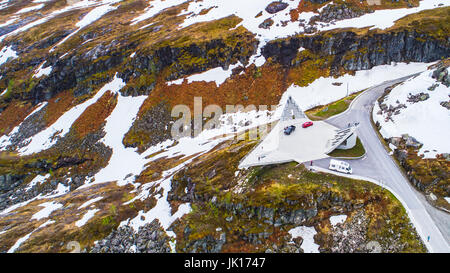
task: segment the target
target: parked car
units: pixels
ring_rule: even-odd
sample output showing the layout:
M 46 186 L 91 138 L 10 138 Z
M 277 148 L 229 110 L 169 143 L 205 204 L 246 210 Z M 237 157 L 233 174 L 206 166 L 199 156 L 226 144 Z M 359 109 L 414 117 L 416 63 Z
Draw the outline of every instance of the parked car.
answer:
M 290 135 L 294 130 L 295 132 L 295 128 L 297 128 L 293 125 L 291 125 L 284 128 L 284 134 L 286 135 Z
M 334 170 L 340 172 L 350 174 L 352 174 L 352 169 L 349 163 L 343 161 L 332 159 L 330 161 L 329 168 L 330 170 Z
M 313 125 L 313 122 L 309 121 L 304 123 L 303 122 L 302 127 L 305 128 L 309 127 Z

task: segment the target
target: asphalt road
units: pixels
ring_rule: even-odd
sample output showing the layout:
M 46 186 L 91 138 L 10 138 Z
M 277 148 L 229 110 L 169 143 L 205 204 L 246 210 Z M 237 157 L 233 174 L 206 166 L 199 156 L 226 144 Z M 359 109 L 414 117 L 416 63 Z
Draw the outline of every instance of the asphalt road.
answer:
M 370 178 L 378 181 L 387 186 L 401 198 L 409 211 L 410 216 L 418 232 L 427 246 L 430 252 L 450 252 L 449 241 L 450 243 L 450 215 L 431 206 L 426 200 L 422 193 L 418 192 L 409 182 L 397 165 L 388 153 L 379 139 L 377 134 L 371 123 L 372 108 L 375 102 L 383 93 L 385 88 L 412 76 L 386 82 L 380 85 L 370 88 L 355 99 L 347 111 L 339 115 L 329 118 L 327 122 L 337 127 L 345 127 L 350 122 L 360 122 L 357 133 L 363 144 L 366 150 L 366 156 L 361 159 L 353 160 L 346 160 L 351 164 L 353 171 L 353 175 Z M 314 161 L 314 165 L 324 168 L 328 168 L 330 159 L 322 159 Z M 428 235 L 430 238 L 428 242 Z

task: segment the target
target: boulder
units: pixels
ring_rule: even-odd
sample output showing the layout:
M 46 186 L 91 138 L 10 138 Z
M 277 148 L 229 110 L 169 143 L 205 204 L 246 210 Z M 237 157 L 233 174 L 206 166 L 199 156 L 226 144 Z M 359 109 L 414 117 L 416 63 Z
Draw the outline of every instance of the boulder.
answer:
M 274 23 L 274 21 L 270 18 L 269 18 L 265 20 L 264 19 L 263 24 L 262 22 L 259 26 L 259 28 L 265 29 L 269 29 Z
M 280 1 L 276 1 L 271 3 L 265 9 L 268 13 L 273 14 L 274 14 L 287 8 L 288 6 L 288 4 Z

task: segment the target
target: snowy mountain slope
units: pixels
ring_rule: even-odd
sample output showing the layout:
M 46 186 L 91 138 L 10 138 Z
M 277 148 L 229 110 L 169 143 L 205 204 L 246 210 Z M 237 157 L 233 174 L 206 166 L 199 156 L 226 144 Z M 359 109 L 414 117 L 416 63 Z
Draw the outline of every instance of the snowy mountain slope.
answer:
M 435 158 L 437 154 L 450 153 L 450 148 L 448 140 L 448 135 L 450 135 L 450 128 L 445 124 L 450 124 L 450 115 L 449 110 L 441 104 L 448 102 L 450 97 L 450 88 L 432 78 L 433 71 L 425 71 L 418 76 L 410 79 L 402 84 L 394 88 L 390 92 L 381 103 L 392 109 L 397 107 L 399 109 L 393 113 L 381 111 L 379 103 L 374 108 L 374 121 L 379 123 L 381 127 L 380 131 L 384 138 L 400 137 L 405 133 L 415 138 L 424 145 L 419 149 L 419 154 L 424 154 L 426 158 Z
M 298 199 L 322 196 L 328 187 L 323 181 L 312 182 L 303 176 L 298 178 L 311 187 L 298 187 L 285 175 L 297 173 L 289 166 L 279 166 L 270 172 L 282 174 L 273 185 L 255 175 L 257 169 L 237 171 L 237 163 L 256 142 L 232 138 L 251 128 L 272 123 L 279 114 L 271 105 L 280 105 L 288 95 L 294 96 L 304 109 L 331 102 L 380 82 L 425 70 L 428 63 L 448 56 L 448 25 L 436 23 L 448 21 L 448 2 L 422 0 L 407 8 L 406 3 L 393 7 L 388 2 L 366 14 L 366 3 L 356 18 L 344 19 L 336 17 L 331 23 L 317 23 L 312 19 L 334 3 L 328 1 L 304 12 L 304 1 L 180 1 L 176 0 L 86 1 L 28 1 L 3 3 L 0 12 L 0 39 L 2 48 L 0 59 L 0 128 L 0 251 L 67 251 L 52 241 L 77 238 L 84 248 L 99 251 L 152 251 L 159 249 L 178 251 L 208 251 L 202 247 L 204 242 L 215 250 L 264 251 L 270 247 L 263 238 L 305 230 L 322 234 L 325 241 L 315 243 L 309 235 L 307 244 L 285 245 L 291 240 L 279 239 L 279 247 L 287 251 L 332 249 L 332 233 L 304 226 L 307 220 L 316 223 L 329 220 L 316 217 L 320 203 L 307 208 L 298 203 L 284 209 L 282 199 L 288 188 Z M 374 209 L 385 217 L 386 229 L 404 231 L 401 239 L 386 238 L 382 233 L 354 235 L 357 243 L 345 252 L 364 247 L 367 238 L 378 237 L 392 251 L 424 251 L 423 247 L 406 217 L 393 208 L 402 206 L 369 183 L 360 182 L 354 196 L 344 202 L 366 202 L 364 209 L 345 211 L 351 218 L 344 229 L 365 230 L 367 223 L 365 214 Z M 193 110 L 194 97 L 202 97 L 203 107 L 213 104 L 223 107 L 229 104 L 258 105 L 247 112 L 229 113 L 220 116 L 221 127 L 205 131 L 193 138 L 173 139 L 169 132 L 176 118 L 170 115 L 174 106 L 182 104 Z M 242 233 L 234 239 L 232 226 L 258 226 L 258 220 L 247 221 L 235 214 L 230 221 L 216 215 L 229 213 L 230 206 L 237 210 L 258 210 L 265 218 L 275 206 L 283 209 L 290 221 L 275 219 L 258 235 Z M 110 241 L 118 228 L 138 234 L 153 244 L 140 245 L 134 240 L 126 246 L 113 246 Z M 275 223 L 278 228 L 274 234 L 265 234 Z M 400 219 L 397 226 L 387 223 L 386 219 Z M 262 188 L 254 193 L 251 183 L 260 184 Z M 147 229 L 162 235 L 148 238 Z M 94 241 L 111 238 L 93 248 Z M 386 204 L 367 201 L 386 198 Z M 279 202 L 267 202 L 267 193 Z M 378 18 L 380 14 L 389 15 L 382 23 Z M 346 190 L 335 193 L 347 199 Z M 334 177 L 325 177 L 326 183 L 333 183 Z M 12 226 L 8 224 L 12 217 L 18 217 Z M 344 208 L 345 204 L 337 201 L 336 206 Z M 185 232 L 186 225 L 196 228 Z M 408 14 L 415 15 L 395 21 Z M 229 223 L 226 229 L 219 225 Z
M 448 136 L 450 132 L 448 127 L 449 121 L 449 103 L 450 93 L 448 71 L 448 58 L 431 66 L 424 72 L 385 92 L 384 96 L 375 104 L 373 111 L 373 119 L 376 123 L 382 136 L 388 143 L 393 155 L 404 169 L 409 179 L 418 190 L 425 193 L 429 202 L 435 206 L 445 211 L 449 211 L 450 207 L 448 200 L 449 164 L 449 155 Z

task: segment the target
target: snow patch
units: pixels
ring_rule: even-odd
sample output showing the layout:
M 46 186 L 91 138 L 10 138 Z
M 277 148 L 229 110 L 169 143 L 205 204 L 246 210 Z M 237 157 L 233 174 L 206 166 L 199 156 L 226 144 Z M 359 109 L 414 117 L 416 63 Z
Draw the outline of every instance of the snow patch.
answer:
M 334 24 L 318 27 L 318 30 L 322 31 L 334 29 L 339 28 L 350 28 L 354 27 L 361 28 L 368 27 L 381 29 L 385 29 L 391 27 L 395 24 L 395 21 L 407 15 L 419 12 L 423 10 L 438 8 L 441 3 L 442 7 L 450 5 L 450 2 L 439 0 L 424 0 L 419 2 L 419 6 L 414 8 L 389 9 L 383 10 L 376 10 L 375 12 L 366 14 L 359 17 L 334 22 Z
M 19 129 L 23 122 L 22 123 L 15 127 L 8 135 L 4 135 L 0 137 L 0 150 L 5 150 L 8 146 L 12 144 L 11 141 L 11 137 L 17 133 L 18 133 Z M 48 102 L 40 102 L 35 108 L 27 117 L 25 117 L 24 121 L 26 120 L 34 114 L 39 111 L 48 104 L 46 103 Z
M 50 176 L 50 174 L 48 174 L 44 176 L 40 175 L 37 175 L 28 185 L 25 189 L 25 191 L 27 191 L 31 190 L 31 188 L 38 184 L 41 184 L 47 180 Z
M 314 235 L 317 233 L 314 227 L 299 226 L 297 227 L 292 229 L 287 232 L 292 236 L 292 240 L 300 236 L 303 240 L 301 247 L 304 251 L 304 253 L 319 253 L 319 245 L 317 245 L 314 241 Z
M 113 80 L 105 85 L 98 91 L 94 97 L 74 107 L 63 114 L 54 124 L 30 138 L 28 144 L 20 149 L 19 152 L 22 155 L 29 155 L 49 148 L 55 144 L 58 138 L 56 136 L 62 137 L 69 132 L 72 125 L 76 120 L 88 107 L 96 102 L 106 91 L 110 91 L 113 93 L 117 93 L 125 84 L 122 79 L 118 78 L 116 74 Z
M 78 209 L 82 209 L 83 208 L 88 207 L 92 204 L 104 198 L 101 196 L 99 197 L 97 197 L 86 202 L 81 205 Z
M 47 76 L 51 73 L 52 69 L 52 66 L 49 66 L 45 68 L 43 68 L 43 66 L 45 63 L 44 61 L 44 63 L 40 65 L 36 72 L 33 76 L 35 78 L 39 78 L 43 76 Z
M 150 2 L 150 6 L 146 8 L 144 13 L 136 18 L 132 19 L 132 24 L 130 25 L 134 25 L 140 22 L 150 18 L 154 16 L 164 10 L 170 7 L 179 5 L 187 1 L 185 0 L 155 0 Z
M 38 10 L 44 7 L 44 4 L 38 4 L 40 5 L 30 6 L 32 7 L 27 7 L 22 9 L 15 13 L 18 14 L 26 13 L 28 12 Z
M 125 148 L 122 142 L 124 136 L 128 132 L 134 121 L 141 106 L 147 97 L 148 96 L 126 97 L 119 95 L 117 104 L 110 116 L 106 119 L 106 123 L 104 130 L 106 133 L 105 137 L 100 140 L 102 142 L 107 146 L 111 147 L 113 151 L 107 166 L 98 172 L 95 176 L 95 182 L 85 185 L 88 186 L 94 184 L 112 181 L 117 181 L 120 186 L 128 183 L 134 181 L 134 175 L 141 173 L 144 168 L 145 163 L 147 162 L 144 157 L 136 152 L 137 148 Z
M 0 24 L 0 27 L 4 27 L 9 25 L 15 22 L 20 18 L 17 17 L 13 17 L 4 23 Z M 0 4 L 1 6 L 1 2 Z
M 0 2 L 0 10 L 5 8 L 8 7 L 9 1 L 10 0 L 3 0 L 1 1 Z
M 29 239 L 32 234 L 35 231 L 33 231 L 23 237 L 17 240 L 15 244 L 8 250 L 8 253 L 13 253 L 19 248 L 22 243 Z
M 334 228 L 337 224 L 342 224 L 346 221 L 347 217 L 347 215 L 339 215 L 335 216 L 331 216 L 330 219 L 331 224 Z
M 191 82 L 198 81 L 215 82 L 217 86 L 219 86 L 223 83 L 231 76 L 232 72 L 233 69 L 243 65 L 239 62 L 236 64 L 232 65 L 227 69 L 229 70 L 225 70 L 221 67 L 214 68 L 198 74 L 192 75 L 184 79 L 179 79 L 174 81 L 168 82 L 168 85 L 177 84 L 177 85 L 182 84 L 185 79 L 186 79 L 188 83 L 193 83 Z
M 17 58 L 18 56 L 14 50 L 13 50 L 11 46 L 4 46 L 0 52 L 0 66 L 7 62 L 10 58 L 13 59 Z
M 33 201 L 35 199 L 30 199 L 32 200 L 29 200 L 19 203 L 16 204 L 4 209 L 4 210 L 0 212 L 0 216 L 2 216 L 6 215 L 11 212 L 21 207 L 25 206 L 29 203 Z
M 46 202 L 38 205 L 45 208 L 36 213 L 30 218 L 32 219 L 39 220 L 44 218 L 48 218 L 52 212 L 59 209 L 63 207 L 63 205 L 58 203 L 54 203 L 53 201 L 51 202 Z
M 423 144 L 418 154 L 424 154 L 424 158 L 435 158 L 437 154 L 450 152 L 450 143 L 447 138 L 450 134 L 450 111 L 439 104 L 449 100 L 450 93 L 450 89 L 444 85 L 439 83 L 431 77 L 432 71 L 425 71 L 419 75 L 406 81 L 392 89 L 390 93 L 386 96 L 384 102 L 389 108 L 390 104 L 394 107 L 400 104 L 404 104 L 407 108 L 400 108 L 398 114 L 393 114 L 389 120 L 386 113 L 378 114 L 380 110 L 378 102 L 376 103 L 372 114 L 375 122 L 379 122 L 381 126 L 380 132 L 384 138 L 397 137 L 401 137 L 403 133 L 413 137 Z M 429 94 L 429 98 L 423 101 L 413 102 L 408 102 L 408 97 L 412 95 L 417 95 L 421 93 Z M 432 92 L 427 89 L 435 84 L 439 84 Z
M 301 0 L 285 1 L 289 6 L 285 9 L 275 14 L 270 14 L 264 10 L 274 0 L 250 0 L 246 1 L 236 0 L 206 0 L 202 1 L 196 1 L 190 2 L 188 8 L 179 15 L 187 15 L 185 20 L 180 26 L 181 29 L 197 23 L 221 19 L 233 15 L 238 16 L 244 20 L 235 27 L 243 26 L 251 32 L 256 33 L 256 38 L 260 41 L 257 53 L 251 58 L 250 63 L 259 66 L 263 65 L 266 60 L 261 54 L 261 49 L 268 41 L 293 35 L 297 33 L 303 32 L 304 28 L 299 26 L 299 22 L 291 22 L 289 10 L 297 8 Z M 259 25 L 265 20 L 271 18 L 275 23 L 268 29 L 259 28 Z M 308 21 L 316 13 L 310 12 L 304 12 L 299 15 L 299 19 L 304 19 Z M 208 13 L 201 15 L 201 10 L 213 8 Z M 259 12 L 263 12 L 261 16 L 257 17 Z
M 117 2 L 120 0 L 114 0 L 110 1 L 106 0 L 100 1 L 83 0 L 75 2 L 71 5 L 66 6 L 63 8 L 52 12 L 47 16 L 34 21 L 27 24 L 15 30 L 0 37 L 0 42 L 4 40 L 7 37 L 12 36 L 17 34 L 28 30 L 34 27 L 44 23 L 54 18 L 59 15 L 69 11 L 86 8 L 94 6 L 112 4 Z M 46 2 L 43 0 L 40 1 L 35 3 Z
M 75 224 L 77 227 L 81 227 L 87 223 L 91 218 L 93 218 L 96 212 L 101 211 L 98 209 L 91 209 L 93 210 L 88 210 L 86 214 L 84 214 L 82 218 L 75 223 Z
M 70 187 L 65 185 L 61 183 L 60 182 L 57 186 L 57 188 L 49 194 L 44 196 L 39 195 L 39 199 L 45 198 L 48 199 L 59 197 L 69 192 L 70 192 Z
M 111 6 L 111 5 L 116 3 L 120 1 L 110 1 L 108 4 L 100 6 L 95 8 L 83 17 L 80 21 L 76 23 L 76 26 L 80 28 L 80 29 L 85 27 L 96 21 L 102 17 L 102 16 L 111 11 L 117 9 L 117 7 Z
M 104 5 L 95 8 L 88 13 L 78 22 L 77 22 L 75 26 L 79 28 L 73 32 L 69 35 L 67 36 L 51 49 L 50 52 L 54 51 L 54 49 L 62 44 L 73 36 L 77 33 L 82 29 L 101 18 L 102 16 L 111 11 L 117 9 L 117 7 L 111 5 L 121 1 L 119 0 L 113 0 Z
M 161 224 L 162 228 L 167 232 L 170 237 L 175 237 L 175 233 L 167 231 L 171 224 L 177 219 L 190 212 L 191 210 L 190 204 L 181 204 L 176 212 L 172 216 L 171 211 L 171 206 L 167 200 L 168 193 L 171 189 L 171 181 L 173 176 L 169 176 L 169 177 L 157 182 L 150 184 L 158 184 L 158 191 L 162 189 L 162 195 L 156 195 L 157 202 L 155 206 L 147 212 L 140 211 L 136 217 L 130 220 L 123 223 L 131 226 L 136 232 L 142 226 L 153 221 L 153 220 L 158 219 Z M 175 173 L 173 169 L 171 172 Z M 177 170 L 181 167 L 178 167 Z
M 55 223 L 56 222 L 52 220 L 48 220 L 48 221 L 39 226 L 39 227 L 23 237 L 17 240 L 15 244 L 9 249 L 7 253 L 13 253 L 19 248 L 22 243 L 29 239 L 32 234 L 42 228 L 48 225 Z
M 215 20 L 227 17 L 231 15 L 236 15 L 244 20 L 238 26 L 242 26 L 252 32 L 257 34 L 257 38 L 261 41 L 267 41 L 292 35 L 303 30 L 298 24 L 298 22 L 291 22 L 289 10 L 297 8 L 301 0 L 285 1 L 289 6 L 285 9 L 275 14 L 270 14 L 264 10 L 274 0 L 251 0 L 247 1 L 237 0 L 206 0 L 199 2 L 197 1 L 189 3 L 189 7 L 179 15 L 187 15 L 186 20 L 180 25 L 181 29 L 196 23 Z M 258 27 L 265 20 L 271 18 L 274 22 L 270 29 L 264 29 Z M 205 14 L 201 15 L 200 13 L 202 10 L 211 8 L 215 7 Z M 311 17 L 314 13 L 302 13 L 301 16 Z M 262 16 L 256 17 L 261 12 Z
M 320 105 L 325 105 L 343 98 L 351 94 L 365 89 L 368 87 L 377 85 L 383 82 L 399 78 L 426 70 L 431 63 L 427 64 L 423 63 L 396 63 L 396 64 L 376 66 L 369 70 L 364 70 L 356 71 L 355 75 L 351 75 L 347 74 L 338 78 L 329 77 L 325 78 L 323 76 L 304 88 L 293 84 L 283 93 L 281 101 L 284 105 L 280 105 L 280 109 L 282 109 L 289 96 L 292 96 L 302 110 L 305 111 Z M 333 85 L 333 83 L 341 83 L 341 85 Z
M 388 145 L 391 150 L 394 151 L 398 148 L 397 147 L 391 143 L 388 144 L 390 145 Z

